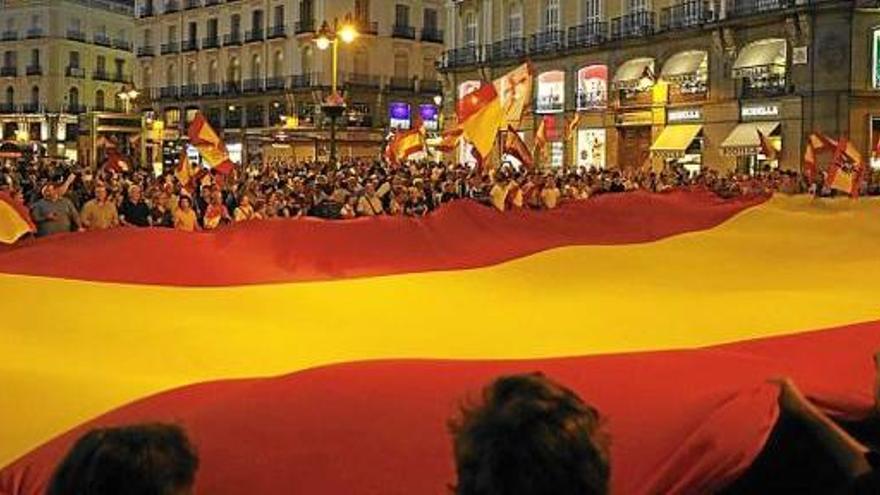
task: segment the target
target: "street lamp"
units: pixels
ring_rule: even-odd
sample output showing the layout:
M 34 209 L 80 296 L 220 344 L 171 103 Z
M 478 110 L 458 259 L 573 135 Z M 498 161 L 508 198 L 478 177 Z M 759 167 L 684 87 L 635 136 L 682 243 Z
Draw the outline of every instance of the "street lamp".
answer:
M 124 85 L 118 94 L 117 92 L 117 97 L 122 101 L 123 105 L 123 112 L 127 114 L 127 113 L 131 113 L 131 106 L 133 101 L 137 99 L 140 94 L 136 89 L 132 87 L 128 90 Z
M 329 116 L 331 122 L 330 133 L 330 162 L 335 165 L 337 157 L 336 140 L 336 120 L 343 115 L 345 108 L 345 102 L 338 92 L 338 49 L 340 41 L 346 44 L 354 42 L 360 34 L 348 14 L 341 25 L 335 19 L 332 28 L 325 20 L 313 39 L 318 49 L 325 50 L 332 47 L 331 87 L 331 93 L 325 100 L 322 106 L 322 111 Z

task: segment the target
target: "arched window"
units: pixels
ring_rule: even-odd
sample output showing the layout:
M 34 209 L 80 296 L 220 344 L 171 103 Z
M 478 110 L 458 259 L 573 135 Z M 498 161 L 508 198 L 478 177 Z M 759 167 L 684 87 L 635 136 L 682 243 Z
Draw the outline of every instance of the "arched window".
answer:
M 279 78 L 283 76 L 283 53 L 281 50 L 277 50 L 274 55 L 273 63 L 272 76 L 275 78 Z
M 176 66 L 172 63 L 167 66 L 166 77 L 166 85 L 170 87 L 177 85 L 176 78 Z
M 31 92 L 31 103 L 34 105 L 38 105 L 40 102 L 40 88 L 37 86 L 33 86 Z
M 307 46 L 302 49 L 301 56 L 301 62 L 302 74 L 309 76 L 313 72 L 312 49 L 310 46 Z
M 99 110 L 104 110 L 105 106 L 105 94 L 103 90 L 99 89 L 95 91 L 95 109 L 101 111 Z
M 260 79 L 262 71 L 262 67 L 261 58 L 259 54 L 253 54 L 251 61 L 251 79 Z
M 238 57 L 231 57 L 227 71 L 227 81 L 235 83 L 240 82 L 241 78 L 240 63 Z
M 217 82 L 218 63 L 217 60 L 212 60 L 209 62 L 208 77 L 208 84 L 216 84 Z
M 195 62 L 189 62 L 187 70 L 187 84 L 192 85 L 196 84 L 197 78 L 197 66 Z
M 142 82 L 141 86 L 145 88 L 152 88 L 152 78 L 153 80 L 152 72 L 152 68 L 148 66 L 149 67 L 145 67 L 142 73 L 143 74 L 142 78 Z

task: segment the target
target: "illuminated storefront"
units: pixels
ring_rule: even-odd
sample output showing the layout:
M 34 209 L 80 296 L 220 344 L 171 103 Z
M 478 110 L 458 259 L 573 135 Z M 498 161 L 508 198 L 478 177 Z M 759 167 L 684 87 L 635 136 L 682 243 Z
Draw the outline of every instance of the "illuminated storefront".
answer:
M 600 169 L 605 168 L 606 156 L 606 129 L 591 128 L 593 129 L 581 129 L 577 131 L 577 141 L 576 166 L 583 167 Z
M 411 107 L 408 103 L 402 102 L 391 102 L 389 105 L 389 127 L 392 129 L 409 129 L 411 126 Z
M 608 69 L 606 65 L 597 64 L 586 66 L 577 71 L 576 100 L 576 109 L 579 111 L 602 110 L 607 107 L 608 93 Z
M 703 116 L 701 108 L 695 107 L 693 108 L 680 108 L 668 110 L 666 126 L 651 146 L 651 155 L 663 160 L 665 165 L 673 164 L 684 167 L 689 173 L 694 174 L 698 173 L 702 167 L 703 147 L 702 129 L 703 131 Z
M 612 86 L 616 93 L 620 108 L 615 118 L 617 141 L 617 166 L 627 168 L 639 168 L 645 166 L 650 161 L 650 149 L 652 142 L 652 127 L 654 120 L 652 110 L 655 81 L 654 62 L 653 58 L 637 58 L 627 61 L 619 66 L 612 80 Z
M 780 116 L 782 112 L 780 103 L 776 102 L 741 103 L 740 112 L 740 122 L 731 132 L 721 145 L 723 155 L 736 157 L 736 168 L 743 172 L 752 172 L 765 166 L 776 168 L 779 164 L 778 157 L 769 157 L 764 154 L 761 141 L 761 135 L 765 136 L 776 151 L 782 150 L 782 127 Z
M 537 84 L 535 112 L 539 114 L 550 114 L 563 112 L 565 107 L 565 72 L 561 71 L 549 71 L 540 74 L 537 79 Z

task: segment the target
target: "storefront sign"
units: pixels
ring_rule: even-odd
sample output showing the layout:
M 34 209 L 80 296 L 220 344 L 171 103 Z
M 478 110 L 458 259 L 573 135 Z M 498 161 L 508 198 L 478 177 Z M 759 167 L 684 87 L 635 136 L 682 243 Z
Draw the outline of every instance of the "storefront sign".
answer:
M 742 120 L 755 119 L 767 117 L 778 117 L 780 112 L 779 105 L 775 103 L 770 104 L 748 105 L 743 105 L 741 108 L 741 116 Z
M 565 84 L 565 73 L 562 71 L 551 71 L 542 73 L 538 76 L 536 113 L 559 113 L 564 110 Z
M 432 104 L 422 104 L 419 108 L 419 115 L 423 123 L 426 130 L 431 131 L 435 131 L 439 129 L 439 110 L 437 106 Z
M 623 113 L 616 115 L 616 121 L 617 125 L 625 126 L 636 125 L 652 125 L 652 113 L 649 109 L 648 111 L 643 111 Z
M 576 162 L 578 167 L 598 168 L 600 169 L 605 167 L 606 138 L 606 133 L 605 129 L 580 129 L 577 135 L 577 153 Z
M 579 70 L 577 74 L 576 99 L 577 110 L 587 110 L 604 109 L 607 104 L 607 86 L 608 70 L 606 65 L 590 65 Z
M 667 123 L 673 123 L 692 122 L 701 121 L 703 118 L 701 108 L 688 108 L 686 109 L 675 109 L 667 111 Z
M 393 129 L 409 129 L 411 124 L 411 112 L 409 104 L 402 102 L 391 102 L 389 105 L 389 126 Z

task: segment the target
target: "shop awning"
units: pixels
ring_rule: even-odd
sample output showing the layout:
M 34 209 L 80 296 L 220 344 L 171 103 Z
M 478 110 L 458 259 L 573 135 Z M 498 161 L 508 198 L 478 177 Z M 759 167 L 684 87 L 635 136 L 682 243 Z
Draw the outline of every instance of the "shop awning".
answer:
M 692 76 L 699 73 L 702 67 L 707 62 L 707 52 L 703 51 L 695 50 L 691 51 L 679 52 L 671 57 L 664 63 L 661 74 L 664 80 L 673 81 Z
M 742 156 L 756 154 L 760 151 L 760 139 L 757 131 L 759 131 L 766 136 L 770 136 L 781 124 L 777 121 L 771 122 L 755 122 L 738 124 L 721 144 L 722 153 L 729 156 Z
M 675 158 L 683 156 L 686 150 L 690 145 L 702 129 L 702 125 L 698 124 L 680 124 L 666 126 L 653 144 L 650 149 L 653 155 L 665 158 Z
M 640 82 L 642 78 L 646 76 L 653 77 L 653 68 L 654 60 L 651 58 L 639 58 L 630 60 L 619 66 L 612 81 L 616 86 L 622 88 L 635 86 Z
M 785 67 L 786 61 L 786 41 L 783 39 L 766 39 L 746 45 L 740 52 L 737 57 L 733 66 L 733 71 L 734 75 L 767 68 L 774 66 Z

